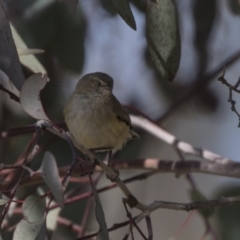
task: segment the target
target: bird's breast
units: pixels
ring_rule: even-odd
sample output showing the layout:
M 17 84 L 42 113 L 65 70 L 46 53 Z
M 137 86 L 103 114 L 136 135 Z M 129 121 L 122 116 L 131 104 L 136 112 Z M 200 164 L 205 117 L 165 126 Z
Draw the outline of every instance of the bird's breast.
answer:
M 120 149 L 125 142 L 131 138 L 131 135 L 129 131 L 129 126 L 123 122 L 119 120 L 116 116 L 112 111 L 110 107 L 107 103 L 103 104 L 97 104 L 92 101 L 88 98 L 82 98 L 77 100 L 71 101 L 72 106 L 66 106 L 66 108 L 74 109 L 74 111 L 69 111 L 65 110 L 65 120 L 70 131 L 76 140 L 83 144 L 86 148 L 91 149 L 107 148 L 112 149 Z

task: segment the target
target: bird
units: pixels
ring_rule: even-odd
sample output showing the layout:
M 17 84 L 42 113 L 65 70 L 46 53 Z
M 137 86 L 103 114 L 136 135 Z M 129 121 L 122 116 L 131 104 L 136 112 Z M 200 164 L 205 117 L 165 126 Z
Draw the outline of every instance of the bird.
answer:
M 112 93 L 114 82 L 113 78 L 108 75 L 108 74 L 100 72 L 95 72 L 84 75 L 78 82 L 74 91 L 68 100 L 63 110 L 66 124 L 72 136 L 85 147 L 90 150 L 98 152 L 99 151 L 109 151 L 110 153 L 114 150 L 120 150 L 130 140 L 140 138 L 138 134 L 132 130 L 131 120 L 128 113 Z

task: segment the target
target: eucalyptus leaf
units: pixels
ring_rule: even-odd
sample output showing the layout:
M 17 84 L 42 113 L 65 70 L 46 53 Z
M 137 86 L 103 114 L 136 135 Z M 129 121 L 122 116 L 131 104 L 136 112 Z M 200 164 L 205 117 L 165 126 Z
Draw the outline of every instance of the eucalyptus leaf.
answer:
M 43 159 L 42 164 L 38 172 L 41 173 L 44 180 L 47 185 L 52 192 L 53 195 L 57 203 L 62 207 L 63 207 L 63 188 L 60 179 L 57 166 L 56 161 L 52 153 L 48 152 L 46 152 Z
M 41 103 L 39 95 L 40 95 L 40 92 L 45 86 L 48 81 L 48 79 L 47 75 L 43 75 L 40 73 L 36 73 L 38 74 L 34 74 L 27 79 L 23 85 L 20 94 L 20 101 L 23 108 L 29 115 L 36 119 L 48 119 L 48 118 L 45 113 Z
M 37 235 L 34 240 L 47 240 L 48 239 L 47 236 L 46 224 L 42 224 L 40 230 L 39 230 Z
M 5 199 L 0 199 L 0 206 L 2 206 L 9 202 L 9 200 Z
M 31 54 L 37 54 L 42 53 L 45 51 L 41 49 L 28 49 L 27 45 L 26 44 L 16 30 L 12 25 L 10 25 L 12 33 L 13 38 L 17 48 L 17 50 L 21 64 L 22 64 L 31 70 L 32 72 L 37 73 L 37 72 L 46 73 L 46 70 L 36 57 Z
M 8 19 L 7 18 L 3 5 L 2 1 L 0 1 L 0 31 L 1 35 L 0 40 L 0 69 L 7 75 L 18 90 L 20 90 L 25 80 L 20 63 L 17 51 L 12 35 Z
M 151 57 L 157 69 L 162 76 L 169 81 L 173 80 L 178 70 L 180 61 L 181 51 L 181 46 L 177 15 L 175 4 L 172 0 L 158 0 L 154 1 L 149 1 L 149 2 L 146 14 L 146 35 L 148 47 Z
M 45 224 L 45 218 L 43 218 L 43 219 L 39 221 L 34 223 L 30 223 L 23 219 L 18 223 L 16 228 L 14 232 L 13 239 L 14 240 L 32 240 L 36 239 L 37 236 L 39 236 L 39 233 Z M 45 238 L 45 237 L 41 239 L 42 240 L 46 239 Z M 40 238 L 37 239 L 40 240 Z
M 92 184 L 92 189 L 96 204 L 95 211 L 96 219 L 98 223 L 100 228 L 99 232 L 97 236 L 97 240 L 109 240 L 109 236 L 107 227 L 105 219 L 105 215 L 101 204 L 99 196 L 95 187 Z
M 238 0 L 228 0 L 226 3 L 228 4 L 229 8 L 233 14 L 238 15 L 240 15 L 240 1 Z
M 128 0 L 111 0 L 113 5 L 119 14 L 122 18 L 132 29 L 136 30 L 136 23 L 133 14 L 131 10 L 130 5 Z
M 29 195 L 25 200 L 22 207 L 24 216 L 26 221 L 30 222 L 28 223 L 33 223 L 41 221 L 44 215 L 46 206 L 46 202 L 45 198 L 39 196 L 33 195 Z
M 60 214 L 61 208 L 59 207 L 52 209 L 47 215 L 46 221 L 47 229 L 52 231 L 56 230 L 58 224 L 57 219 L 58 221 L 59 212 Z M 56 203 L 53 199 L 50 204 L 50 207 L 56 204 Z M 50 198 L 49 199 L 50 201 Z
M 45 213 L 46 203 L 45 198 L 39 196 L 33 195 L 29 195 L 25 200 L 22 207 L 24 218 L 18 223 L 16 228 L 14 232 L 13 240 L 32 240 L 36 238 L 41 230 L 45 225 Z M 40 239 L 44 240 L 44 237 Z
M 18 54 L 21 56 L 30 55 L 44 53 L 45 51 L 41 49 L 17 49 Z
M 3 195 L 0 191 L 0 206 L 3 206 L 11 200 L 5 195 Z
M 58 2 L 65 2 L 68 6 L 71 12 L 74 13 L 76 12 L 77 4 L 78 4 L 78 0 L 58 0 Z

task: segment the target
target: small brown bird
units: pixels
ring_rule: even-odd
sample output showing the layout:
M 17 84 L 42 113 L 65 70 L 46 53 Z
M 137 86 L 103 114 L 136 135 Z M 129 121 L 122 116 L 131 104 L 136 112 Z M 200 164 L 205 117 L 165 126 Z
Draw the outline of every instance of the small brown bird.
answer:
M 66 104 L 64 109 L 65 121 L 69 130 L 75 139 L 87 148 L 91 150 L 100 151 L 108 151 L 121 149 L 125 144 L 128 141 L 132 139 L 138 139 L 139 135 L 132 130 L 131 121 L 129 115 L 112 93 L 113 85 L 113 79 L 107 74 L 99 72 L 95 72 L 86 75 L 81 78 L 78 83 L 75 90 Z

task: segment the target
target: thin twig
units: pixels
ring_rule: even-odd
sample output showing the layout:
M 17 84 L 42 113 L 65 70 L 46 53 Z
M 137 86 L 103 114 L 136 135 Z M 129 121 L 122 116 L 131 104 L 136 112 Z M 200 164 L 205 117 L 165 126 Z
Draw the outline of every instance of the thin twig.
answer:
M 239 120 L 238 127 L 240 127 L 240 114 L 236 108 L 236 102 L 237 101 L 233 100 L 233 91 L 238 92 L 236 93 L 240 93 L 240 90 L 238 88 L 240 84 L 240 76 L 237 82 L 233 85 L 229 84 L 227 80 L 225 78 L 226 67 L 224 67 L 222 75 L 217 79 L 223 84 L 227 86 L 229 90 L 229 96 L 228 101 L 231 105 L 231 110 L 237 115 Z
M 148 233 L 148 240 L 153 240 L 153 232 L 151 220 L 150 216 L 146 216 L 145 220 L 146 220 L 147 227 Z
M 198 93 L 199 93 L 205 89 L 211 81 L 215 79 L 217 76 L 222 70 L 224 66 L 230 66 L 240 59 L 240 51 L 239 51 L 234 54 L 234 55 L 230 57 L 221 64 L 214 69 L 214 70 L 209 73 L 208 73 L 201 77 L 201 79 L 197 79 L 194 83 L 195 84 L 191 87 L 184 93 L 173 103 L 171 105 L 164 114 L 163 113 L 161 117 L 159 117 L 158 122 L 163 123 L 167 118 L 169 116 L 176 110 L 185 102 Z

